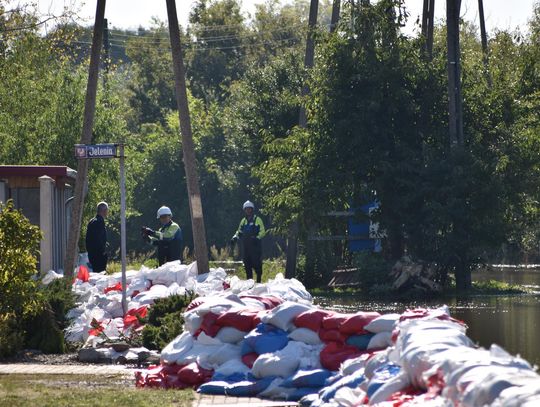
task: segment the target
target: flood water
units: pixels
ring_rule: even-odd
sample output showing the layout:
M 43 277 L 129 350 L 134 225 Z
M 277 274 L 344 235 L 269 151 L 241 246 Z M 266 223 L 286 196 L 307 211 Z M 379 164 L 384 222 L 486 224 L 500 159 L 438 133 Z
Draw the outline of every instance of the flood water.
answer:
M 487 348 L 494 343 L 498 344 L 512 354 L 518 354 L 533 364 L 540 365 L 540 270 L 514 270 L 473 273 L 473 280 L 479 281 L 494 280 L 527 286 L 536 292 L 532 295 L 490 296 L 478 296 L 463 298 L 428 301 L 393 302 L 371 301 L 350 296 L 344 297 L 318 297 L 314 299 L 316 303 L 326 308 L 344 312 L 353 312 L 358 310 L 375 311 L 383 313 L 396 312 L 400 313 L 409 308 L 422 307 L 437 307 L 445 304 L 449 306 L 452 316 L 465 322 L 468 326 L 467 335 L 479 345 Z

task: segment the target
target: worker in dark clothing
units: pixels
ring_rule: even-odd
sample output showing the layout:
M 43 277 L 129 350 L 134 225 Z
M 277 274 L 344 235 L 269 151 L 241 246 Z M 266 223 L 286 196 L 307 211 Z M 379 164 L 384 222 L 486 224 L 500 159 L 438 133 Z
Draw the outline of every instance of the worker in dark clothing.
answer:
M 262 247 L 261 240 L 265 234 L 265 228 L 262 219 L 254 213 L 255 208 L 253 203 L 249 200 L 244 203 L 243 208 L 245 215 L 240 222 L 238 229 L 231 240 L 231 244 L 236 243 L 240 238 L 243 243 L 243 261 L 246 272 L 247 279 L 253 279 L 253 269 L 255 270 L 257 281 L 260 284 L 262 277 Z
M 97 215 L 89 221 L 87 228 L 86 236 L 85 240 L 90 264 L 94 272 L 100 272 L 106 270 L 108 258 L 107 251 L 107 237 L 104 219 L 108 214 L 108 204 L 105 202 L 100 202 L 97 206 Z
M 157 216 L 162 226 L 158 231 L 155 231 L 149 227 L 143 226 L 141 230 L 144 239 L 157 247 L 158 253 L 158 261 L 160 266 L 168 262 L 176 260 L 182 260 L 182 231 L 179 225 L 172 221 L 172 213 L 169 207 L 163 206 L 157 210 Z

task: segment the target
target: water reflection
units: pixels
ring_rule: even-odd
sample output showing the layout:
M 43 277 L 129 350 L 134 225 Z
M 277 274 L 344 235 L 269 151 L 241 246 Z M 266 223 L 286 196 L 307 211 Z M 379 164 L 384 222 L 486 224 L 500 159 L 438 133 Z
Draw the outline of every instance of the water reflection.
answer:
M 375 311 L 383 313 L 396 312 L 400 313 L 409 308 L 422 307 L 437 307 L 445 304 L 449 306 L 452 316 L 465 322 L 468 326 L 468 336 L 481 346 L 488 348 L 493 342 L 499 345 L 512 354 L 519 354 L 533 364 L 540 365 L 540 347 L 537 340 L 540 335 L 540 295 L 514 295 L 510 296 L 471 297 L 464 299 L 452 299 L 432 301 L 392 302 L 371 301 L 353 297 L 317 297 L 313 300 L 322 307 L 343 312 L 354 312 L 358 310 Z M 540 272 L 528 270 L 522 273 L 506 270 L 501 272 L 481 273 L 475 273 L 473 278 L 477 280 L 488 280 L 492 279 L 536 287 L 540 287 Z

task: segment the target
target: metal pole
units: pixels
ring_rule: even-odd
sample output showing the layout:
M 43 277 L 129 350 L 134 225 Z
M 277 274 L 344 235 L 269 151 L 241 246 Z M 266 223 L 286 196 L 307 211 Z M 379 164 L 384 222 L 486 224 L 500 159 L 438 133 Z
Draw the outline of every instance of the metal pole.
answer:
M 298 234 L 299 228 L 298 223 L 298 219 L 294 219 L 289 228 L 289 235 L 287 240 L 286 263 L 286 267 L 285 274 L 286 278 L 293 278 L 296 274 L 296 270 L 298 242 Z M 314 50 L 315 46 L 314 41 L 314 30 L 317 23 L 318 9 L 319 0 L 311 0 L 310 5 L 308 27 L 308 36 L 307 38 L 304 65 L 307 68 L 312 68 L 314 64 Z M 305 107 L 303 104 L 300 108 L 299 117 L 299 127 L 306 128 L 307 124 L 307 119 Z M 309 88 L 305 84 L 302 89 L 302 96 L 309 94 Z
M 449 126 L 450 142 L 451 146 L 463 145 L 464 141 L 463 132 L 461 83 L 460 80 L 461 76 L 460 59 L 459 32 L 459 17 L 461 0 L 447 0 L 447 46 L 448 82 L 449 112 Z
M 126 270 L 126 219 L 125 215 L 126 211 L 126 198 L 125 175 L 125 167 L 124 163 L 125 159 L 124 152 L 124 144 L 119 145 L 120 161 L 120 182 L 121 204 L 121 223 L 120 227 L 121 239 L 121 249 L 122 293 L 122 305 L 124 316 L 127 312 L 127 308 L 126 291 L 127 287 Z
M 80 144 L 90 144 L 92 140 L 92 132 L 95 113 L 95 109 L 100 56 L 103 32 L 105 7 L 106 0 L 97 0 L 96 13 L 90 59 L 89 72 L 85 102 L 84 119 Z M 88 160 L 78 160 L 78 162 L 73 203 L 67 247 L 64 264 L 64 272 L 65 278 L 71 281 L 72 279 L 78 253 L 78 244 L 82 219 L 82 211 L 84 203 L 85 186 L 87 182 L 88 164 Z
M 208 258 L 203 212 L 199 187 L 197 165 L 194 148 L 188 103 L 185 79 L 185 70 L 183 60 L 180 38 L 180 34 L 175 1 L 173 0 L 166 0 L 173 65 L 175 77 L 175 86 L 177 103 L 178 107 L 182 142 L 183 159 L 185 168 L 193 234 L 195 254 L 197 262 L 197 269 L 199 274 L 207 273 L 209 271 Z

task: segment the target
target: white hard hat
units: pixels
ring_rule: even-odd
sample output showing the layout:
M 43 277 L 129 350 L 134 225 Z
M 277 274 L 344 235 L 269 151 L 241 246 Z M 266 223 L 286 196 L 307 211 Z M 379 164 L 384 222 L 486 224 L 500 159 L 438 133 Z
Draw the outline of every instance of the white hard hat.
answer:
M 158 220 L 162 215 L 167 215 L 172 216 L 172 213 L 169 207 L 165 206 L 163 206 L 159 208 L 157 212 L 157 216 Z
M 254 209 L 255 207 L 253 203 L 251 201 L 247 200 L 243 205 L 243 210 L 247 209 L 245 208 L 250 208 Z

